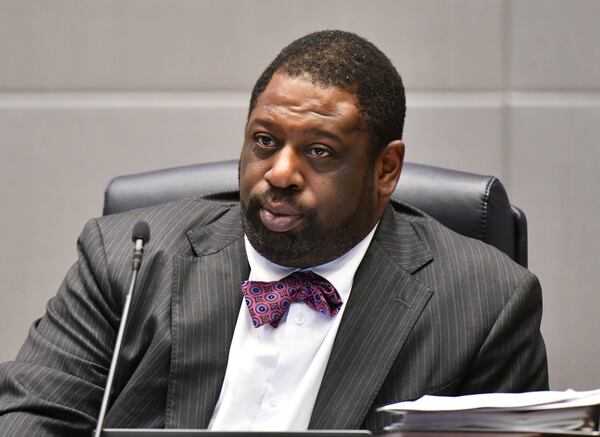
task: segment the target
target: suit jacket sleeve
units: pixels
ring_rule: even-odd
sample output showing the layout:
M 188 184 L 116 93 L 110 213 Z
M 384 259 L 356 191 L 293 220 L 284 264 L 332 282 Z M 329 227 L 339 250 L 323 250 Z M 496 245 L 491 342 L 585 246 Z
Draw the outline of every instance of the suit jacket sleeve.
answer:
M 84 435 L 93 429 L 100 404 L 118 323 L 120 302 L 113 302 L 106 266 L 106 258 L 101 235 L 97 222 L 93 220 L 87 224 L 78 241 L 78 261 L 68 272 L 57 294 L 47 305 L 46 314 L 31 327 L 28 337 L 15 361 L 0 365 L 0 435 L 55 436 Z
M 528 272 L 520 282 L 500 313 L 489 334 L 465 375 L 465 384 L 462 388 L 463 394 L 490 392 L 521 392 L 548 389 L 548 379 L 545 347 L 540 331 L 540 325 L 542 314 L 542 306 L 541 287 L 536 277 Z

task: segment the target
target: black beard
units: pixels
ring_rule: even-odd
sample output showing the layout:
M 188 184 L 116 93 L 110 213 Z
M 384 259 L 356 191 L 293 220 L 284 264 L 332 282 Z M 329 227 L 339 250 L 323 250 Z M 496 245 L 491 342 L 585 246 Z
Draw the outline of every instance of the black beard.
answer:
M 285 266 L 305 268 L 323 264 L 339 257 L 349 250 L 367 235 L 371 228 L 366 229 L 365 221 L 354 215 L 335 229 L 327 228 L 319 219 L 315 210 L 300 207 L 295 201 L 294 194 L 284 190 L 271 189 L 260 197 L 256 196 L 241 204 L 241 218 L 245 234 L 255 250 L 270 261 Z M 268 199 L 270 201 L 278 201 L 291 205 L 301 213 L 305 222 L 301 229 L 284 232 L 273 232 L 262 223 L 259 213 L 262 202 Z M 361 195 L 363 205 L 373 205 L 371 197 L 366 189 Z

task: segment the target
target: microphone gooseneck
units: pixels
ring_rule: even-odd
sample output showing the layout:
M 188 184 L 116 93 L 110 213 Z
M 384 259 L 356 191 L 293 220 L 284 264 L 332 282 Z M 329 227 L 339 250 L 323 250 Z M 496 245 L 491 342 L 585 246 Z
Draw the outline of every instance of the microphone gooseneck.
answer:
M 144 246 L 150 239 L 150 229 L 147 223 L 143 221 L 139 221 L 133 226 L 132 239 L 134 243 L 134 249 L 131 280 L 129 289 L 126 298 L 120 322 L 108 376 L 105 387 L 101 406 L 94 437 L 101 437 L 104 420 L 111 396 L 113 382 L 121 349 L 134 288 L 137 279 L 137 275 L 141 265 Z

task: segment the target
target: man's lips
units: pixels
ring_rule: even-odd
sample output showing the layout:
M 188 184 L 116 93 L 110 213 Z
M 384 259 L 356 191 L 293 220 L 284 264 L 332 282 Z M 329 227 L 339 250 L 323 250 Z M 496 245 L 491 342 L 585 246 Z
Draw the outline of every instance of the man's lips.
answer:
M 259 214 L 262 222 L 269 230 L 276 232 L 285 232 L 290 230 L 296 226 L 301 221 L 303 216 L 300 211 L 288 205 L 275 203 L 264 203 L 260 209 Z

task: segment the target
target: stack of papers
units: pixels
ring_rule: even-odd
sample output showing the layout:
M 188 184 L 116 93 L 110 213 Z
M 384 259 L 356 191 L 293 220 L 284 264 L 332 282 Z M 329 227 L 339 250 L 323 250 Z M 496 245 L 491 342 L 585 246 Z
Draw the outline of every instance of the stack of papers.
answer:
M 563 392 L 551 391 L 522 393 L 516 394 L 506 393 L 481 394 L 456 397 L 426 396 L 411 402 L 402 402 L 381 407 L 377 410 L 398 415 L 398 422 L 387 428 L 389 430 L 443 430 L 447 431 L 458 430 L 492 430 L 537 432 L 560 431 L 571 431 L 592 432 L 598 430 L 598 416 L 600 409 L 600 389 L 580 392 L 569 390 Z

